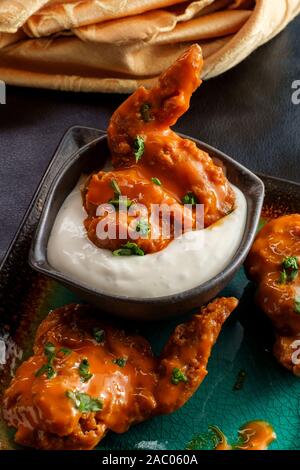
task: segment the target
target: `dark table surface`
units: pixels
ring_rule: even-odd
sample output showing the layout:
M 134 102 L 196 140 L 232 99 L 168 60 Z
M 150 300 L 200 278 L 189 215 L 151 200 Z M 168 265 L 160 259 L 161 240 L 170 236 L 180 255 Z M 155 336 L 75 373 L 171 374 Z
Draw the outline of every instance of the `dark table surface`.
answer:
M 300 182 L 300 151 L 300 106 L 292 103 L 292 82 L 300 79 L 300 16 L 277 37 L 256 51 L 238 66 L 219 77 L 205 82 L 193 96 L 190 109 L 177 125 L 177 130 L 198 138 L 220 149 L 248 167 L 252 170 Z M 68 127 L 77 124 L 105 129 L 112 112 L 124 99 L 124 95 L 80 94 L 21 88 L 7 87 L 7 104 L 0 107 L 0 260 L 3 256 L 18 227 L 37 186 L 63 134 Z

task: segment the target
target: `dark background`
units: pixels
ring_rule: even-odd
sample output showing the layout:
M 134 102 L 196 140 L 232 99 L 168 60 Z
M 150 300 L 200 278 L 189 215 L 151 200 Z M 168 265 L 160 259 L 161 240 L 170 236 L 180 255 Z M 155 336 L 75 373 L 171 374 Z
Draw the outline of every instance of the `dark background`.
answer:
M 300 80 L 300 15 L 277 37 L 256 51 L 238 66 L 219 77 L 205 82 L 193 96 L 190 109 L 176 126 L 177 130 L 198 138 L 218 148 L 253 170 L 300 182 L 300 150 L 300 105 L 293 105 L 291 100 L 293 80 Z M 3 256 L 21 221 L 22 217 L 47 166 L 63 134 L 68 127 L 77 124 L 105 129 L 112 111 L 125 99 L 123 95 L 79 94 L 21 88 L 7 87 L 7 104 L 0 106 L 0 261 Z

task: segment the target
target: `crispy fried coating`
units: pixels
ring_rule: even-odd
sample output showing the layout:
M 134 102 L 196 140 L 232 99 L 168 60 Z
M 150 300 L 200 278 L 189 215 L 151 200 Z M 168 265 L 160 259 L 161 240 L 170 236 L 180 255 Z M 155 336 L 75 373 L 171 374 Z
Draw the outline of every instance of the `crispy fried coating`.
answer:
M 122 434 L 131 426 L 158 414 L 171 412 L 183 405 L 197 389 L 207 373 L 206 369 L 211 350 L 226 319 L 238 303 L 234 298 L 220 298 L 211 303 L 188 322 L 178 326 L 165 347 L 160 357 L 155 357 L 147 340 L 139 335 L 125 331 L 98 319 L 92 307 L 72 304 L 52 311 L 39 327 L 34 344 L 34 354 L 19 367 L 11 384 L 5 393 L 3 404 L 3 414 L 9 425 L 17 429 L 15 439 L 17 443 L 41 449 L 93 449 L 109 430 Z
M 88 215 L 85 221 L 85 226 L 89 237 L 93 243 L 102 248 L 113 250 L 117 249 L 132 238 L 131 217 L 128 221 L 120 220 L 119 213 L 114 221 L 111 214 L 105 219 L 117 226 L 117 236 L 104 238 L 97 235 L 97 226 L 103 219 L 103 215 L 97 216 L 96 212 L 98 205 L 107 203 L 116 197 L 112 184 L 112 180 L 118 185 L 122 197 L 126 196 L 133 204 L 143 204 L 147 209 L 147 220 L 152 231 L 148 237 L 138 237 L 135 241 L 146 254 L 162 250 L 174 237 L 173 225 L 170 237 L 164 235 L 160 227 L 155 227 L 151 220 L 151 204 L 164 204 L 175 207 L 175 214 L 171 221 L 171 225 L 183 217 L 183 205 L 186 195 L 192 194 L 196 203 L 203 204 L 204 216 L 204 227 L 211 225 L 227 214 L 234 208 L 235 196 L 222 167 L 215 164 L 209 154 L 199 149 L 192 140 L 182 138 L 169 128 L 188 110 L 191 96 L 201 82 L 200 75 L 203 64 L 201 49 L 198 45 L 193 45 L 168 69 L 161 76 L 157 86 L 149 90 L 141 87 L 122 103 L 112 116 L 108 128 L 108 139 L 114 170 L 106 173 L 100 172 L 88 179 L 83 192 L 84 205 Z M 192 222 L 186 224 L 184 231 L 193 229 L 196 223 L 194 211 L 186 215 Z M 121 228 L 124 236 L 119 236 Z M 154 177 L 159 185 L 153 182 Z
M 295 351 L 293 347 L 300 338 L 300 277 L 299 273 L 300 247 L 300 214 L 292 214 L 277 218 L 266 224 L 258 234 L 252 247 L 245 264 L 246 270 L 249 278 L 258 284 L 256 299 L 258 304 L 271 320 L 276 330 L 276 341 L 274 347 L 274 353 L 278 361 L 286 368 L 299 375 L 298 369 L 293 362 L 293 355 Z

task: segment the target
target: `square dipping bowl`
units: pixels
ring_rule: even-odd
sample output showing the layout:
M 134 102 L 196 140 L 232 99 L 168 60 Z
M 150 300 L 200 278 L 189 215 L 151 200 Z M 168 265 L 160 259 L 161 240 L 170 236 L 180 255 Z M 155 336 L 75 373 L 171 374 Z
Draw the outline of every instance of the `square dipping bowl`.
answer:
M 73 291 L 85 301 L 97 306 L 105 317 L 111 315 L 143 321 L 155 321 L 182 314 L 202 305 L 208 302 L 217 295 L 231 280 L 241 266 L 249 251 L 253 242 L 259 222 L 264 196 L 264 186 L 261 180 L 253 173 L 230 157 L 216 149 L 198 140 L 181 134 L 181 136 L 194 141 L 199 148 L 209 153 L 211 157 L 225 166 L 228 180 L 243 192 L 247 203 L 247 213 L 244 233 L 240 245 L 235 254 L 226 267 L 218 274 L 211 279 L 196 287 L 175 294 L 151 298 L 139 298 L 116 295 L 107 294 L 90 287 L 84 283 L 72 278 L 69 274 L 58 271 L 49 264 L 47 257 L 47 244 L 57 215 L 64 201 L 74 188 L 82 174 L 89 174 L 104 167 L 105 161 L 101 164 L 101 155 L 109 157 L 109 152 L 106 135 L 102 134 L 68 157 L 58 173 L 54 177 L 46 198 L 36 232 L 33 239 L 29 255 L 29 263 L 32 268 L 54 279 Z M 87 132 L 88 128 L 81 128 L 81 133 Z

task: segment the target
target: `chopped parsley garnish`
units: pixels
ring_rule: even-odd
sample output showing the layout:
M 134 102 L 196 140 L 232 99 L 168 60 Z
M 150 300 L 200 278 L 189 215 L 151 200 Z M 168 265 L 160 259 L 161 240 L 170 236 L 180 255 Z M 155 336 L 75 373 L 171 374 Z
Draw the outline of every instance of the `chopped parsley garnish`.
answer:
M 295 301 L 295 305 L 294 309 L 295 313 L 300 314 L 300 298 L 296 298 Z
M 129 199 L 125 196 L 121 196 L 115 195 L 114 199 L 108 200 L 109 204 L 111 204 L 117 209 L 119 209 L 121 206 L 129 208 L 133 203 L 133 201 Z
M 156 177 L 152 177 L 151 180 L 153 183 L 159 186 L 163 185 L 162 184 L 160 180 Z
M 113 256 L 132 256 L 133 254 L 132 250 L 128 248 L 121 248 L 113 251 Z
M 125 358 L 115 358 L 117 359 L 113 359 L 112 362 L 122 368 L 126 365 L 127 361 L 127 359 Z
M 143 256 L 146 254 L 144 252 L 136 243 L 132 242 L 127 242 L 126 244 L 122 245 L 120 249 L 115 250 L 112 254 L 115 256 L 130 256 L 134 255 Z
M 89 381 L 93 375 L 94 374 L 90 373 L 90 366 L 88 361 L 85 357 L 81 362 L 79 366 L 79 374 L 81 378 L 82 381 L 85 382 Z
M 288 279 L 288 277 L 286 272 L 285 270 L 280 272 L 279 281 L 278 279 L 279 284 L 286 284 Z
M 291 257 L 286 257 L 283 261 L 282 265 L 284 269 L 289 270 L 287 269 L 298 270 L 298 261 L 297 257 L 293 256 Z
M 116 197 L 116 195 L 121 195 L 121 191 L 116 180 L 114 179 L 110 181 L 112 182 L 110 183 Z
M 137 224 L 135 230 L 143 236 L 147 236 L 150 230 L 150 228 L 149 224 L 146 219 L 141 219 Z
M 121 208 L 119 207 L 121 206 L 129 208 L 133 203 L 133 201 L 132 201 L 125 196 L 121 196 L 121 191 L 117 182 L 115 179 L 112 179 L 110 183 L 111 186 L 114 192 L 114 196 L 113 199 L 109 200 L 109 204 L 111 204 L 117 209 Z
M 44 349 L 44 353 L 47 358 L 49 362 L 52 362 L 55 356 L 55 347 L 53 343 L 48 342 L 48 343 L 45 344 Z
M 225 436 L 220 429 L 216 426 L 208 425 L 208 431 L 200 434 L 195 435 L 192 439 L 188 444 L 186 448 L 188 450 L 215 450 L 217 446 L 221 443 L 226 444 L 227 441 Z
M 47 359 L 48 359 L 47 363 L 43 365 L 36 371 L 35 376 L 38 377 L 45 374 L 47 378 L 47 379 L 51 379 L 56 376 L 56 372 L 53 366 L 53 361 L 55 357 L 55 348 L 54 344 L 50 343 L 46 343 L 44 347 L 44 353 Z
M 70 355 L 72 352 L 72 350 L 68 348 L 64 347 L 63 347 L 59 349 L 59 352 L 61 352 L 65 355 Z
M 101 400 L 94 398 L 90 397 L 88 394 L 75 391 L 66 391 L 66 396 L 73 401 L 75 406 L 79 411 L 83 413 L 92 412 L 96 412 L 100 411 L 103 407 L 103 404 Z
M 183 204 L 189 204 L 196 205 L 198 202 L 198 200 L 196 196 L 193 192 L 189 192 L 184 196 L 183 196 L 182 200 Z
M 186 376 L 179 368 L 175 367 L 176 368 L 173 368 L 171 379 L 172 384 L 177 385 L 181 382 L 187 383 L 188 381 L 187 377 Z
M 97 343 L 103 343 L 105 339 L 105 331 L 102 329 L 94 328 L 93 331 L 93 336 Z
M 144 122 L 149 122 L 151 118 L 150 112 L 151 106 L 149 103 L 145 103 L 141 105 L 140 111 L 141 115 Z
M 134 140 L 133 147 L 136 163 L 141 159 L 144 153 L 145 147 L 144 140 L 141 136 L 137 136 Z
M 298 270 L 294 270 L 290 273 L 289 277 L 290 281 L 294 281 L 295 279 L 298 275 Z
M 56 376 L 56 371 L 53 365 L 53 362 L 55 358 L 56 352 L 56 348 L 53 343 L 49 342 L 45 344 L 44 349 L 44 353 L 47 359 L 47 363 L 42 366 L 36 372 L 34 376 L 39 377 L 45 374 L 48 379 L 50 379 Z M 71 354 L 72 350 L 68 348 L 64 347 L 63 347 L 58 350 L 58 353 L 62 352 L 65 356 Z
M 45 374 L 48 380 L 56 376 L 56 372 L 54 368 L 51 364 L 47 363 L 48 364 L 44 364 L 41 368 L 36 371 L 35 376 L 38 377 L 39 377 Z
M 55 357 L 55 346 L 51 343 L 49 342 L 45 344 L 44 349 L 44 353 L 47 359 L 47 363 L 42 366 L 36 371 L 35 376 L 38 377 L 45 374 L 48 379 L 50 379 L 56 376 L 56 372 L 53 366 L 53 361 Z
M 292 282 L 297 277 L 299 269 L 298 259 L 294 256 L 290 256 L 283 259 L 281 267 L 283 267 L 282 268 L 278 282 L 281 284 L 285 284 L 288 282 Z

